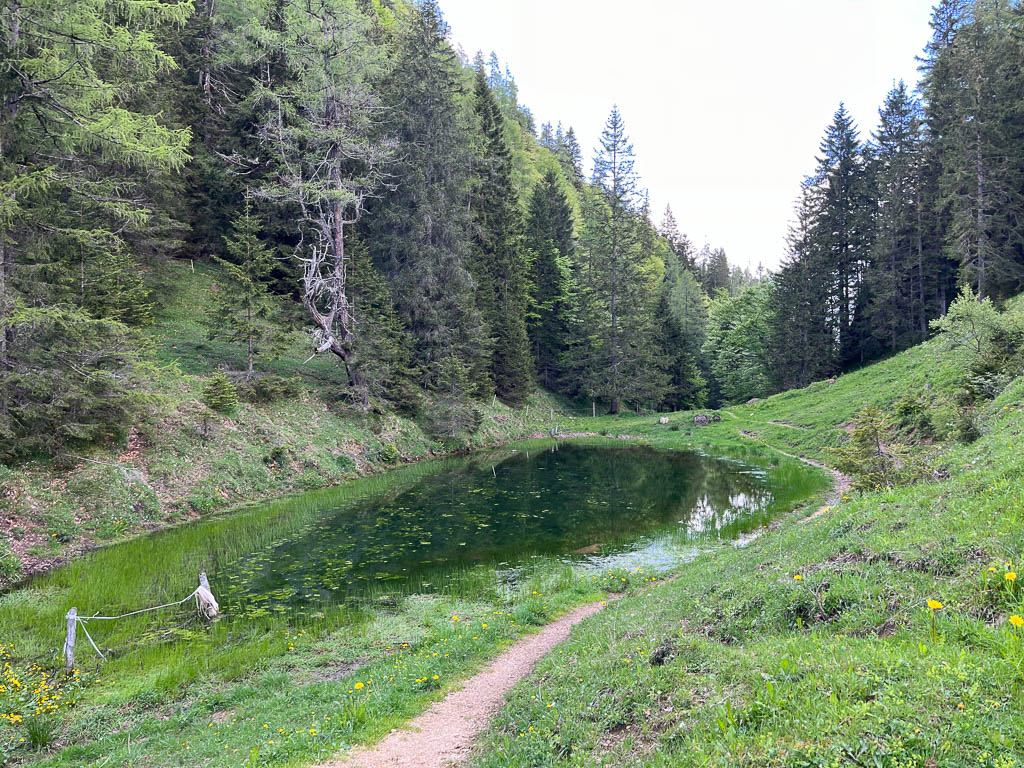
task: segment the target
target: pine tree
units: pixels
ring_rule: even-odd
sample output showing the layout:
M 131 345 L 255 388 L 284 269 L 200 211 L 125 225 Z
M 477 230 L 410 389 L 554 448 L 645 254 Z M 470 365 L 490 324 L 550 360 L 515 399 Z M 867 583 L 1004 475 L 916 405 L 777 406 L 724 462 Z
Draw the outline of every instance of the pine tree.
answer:
M 574 129 L 570 126 L 561 143 L 561 150 L 558 155 L 567 179 L 572 183 L 577 190 L 581 189 L 584 182 L 582 162 L 582 151 L 577 139 Z
M 838 360 L 845 366 L 862 359 L 862 340 L 854 330 L 855 308 L 858 304 L 861 276 L 869 262 L 873 235 L 872 208 L 868 179 L 857 128 L 844 105 L 840 105 L 821 143 L 817 169 L 809 181 L 809 202 L 814 205 L 810 234 L 814 246 L 812 251 L 817 262 L 813 271 L 818 279 L 826 280 L 829 285 L 827 311 L 829 327 L 836 340 Z
M 588 196 L 585 208 L 585 233 L 589 263 L 586 269 L 586 289 L 596 312 L 597 326 L 593 329 L 594 343 L 587 352 L 588 389 L 596 396 L 608 400 L 610 413 L 618 413 L 624 400 L 656 403 L 661 401 L 666 381 L 651 343 L 654 307 L 658 295 L 649 270 L 651 254 L 644 252 L 641 243 L 642 226 L 650 226 L 641 215 L 632 148 L 620 112 L 614 106 L 605 126 L 594 162 L 594 185 L 596 194 Z
M 212 308 L 208 322 L 210 337 L 244 343 L 246 350 L 246 381 L 251 381 L 254 375 L 256 358 L 271 359 L 280 349 L 280 327 L 275 321 L 275 304 L 269 290 L 273 259 L 270 249 L 264 244 L 260 236 L 261 222 L 251 211 L 251 201 L 247 198 L 242 212 L 233 223 L 233 234 L 224 238 L 229 258 L 213 257 L 224 268 L 224 279 L 218 283 L 218 290 L 212 293 Z
M 1023 83 L 1019 67 L 1020 46 L 1011 36 L 1011 10 L 1004 0 L 977 0 L 957 16 L 949 44 L 938 53 L 939 60 L 926 81 L 932 94 L 939 84 L 933 80 L 945 75 L 945 92 L 938 103 L 948 111 L 943 127 L 940 185 L 941 202 L 949 212 L 946 242 L 949 254 L 959 262 L 962 279 L 972 281 L 980 298 L 992 293 L 1001 297 L 1017 291 L 1024 283 L 1021 276 L 1024 263 L 1019 248 L 1024 210 L 1024 195 L 1021 191 L 1019 86 Z
M 532 372 L 525 321 L 527 268 L 522 241 L 522 223 L 517 194 L 513 181 L 513 158 L 504 138 L 504 121 L 482 69 L 476 72 L 475 108 L 480 124 L 483 143 L 476 167 L 477 176 L 476 191 L 472 203 L 475 225 L 477 253 L 472 271 L 478 285 L 478 306 L 491 331 L 493 342 L 490 354 L 490 374 L 496 394 L 506 403 L 516 407 L 524 403 L 532 387 Z
M 142 324 L 148 313 L 148 295 L 139 280 L 131 240 L 142 235 L 150 220 L 145 183 L 181 167 L 187 159 L 188 131 L 170 126 L 142 104 L 146 93 L 175 63 L 158 42 L 171 27 L 185 23 L 192 4 L 127 0 L 115 9 L 101 0 L 68 3 L 51 0 L 23 0 L 0 7 L 0 193 L 0 444 L 0 454 L 57 448 L 69 441 L 85 442 L 114 434 L 125 419 L 131 401 L 132 369 L 143 341 L 115 318 Z
M 896 352 L 921 340 L 921 327 L 927 328 L 928 316 L 924 292 L 933 290 L 926 283 L 926 265 L 923 196 L 924 149 L 920 106 L 901 81 L 888 95 L 880 113 L 880 126 L 875 133 L 871 163 L 876 207 L 874 243 L 870 267 L 865 274 L 864 287 L 870 294 L 870 301 L 865 308 L 865 316 L 873 336 L 885 352 Z

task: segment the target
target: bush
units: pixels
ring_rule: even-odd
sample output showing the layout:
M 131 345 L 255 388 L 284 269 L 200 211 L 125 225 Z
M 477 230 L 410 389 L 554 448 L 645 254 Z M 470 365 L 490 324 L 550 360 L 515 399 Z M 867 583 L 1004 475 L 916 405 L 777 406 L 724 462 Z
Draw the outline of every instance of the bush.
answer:
M 296 378 L 286 378 L 274 375 L 265 375 L 244 384 L 240 387 L 240 394 L 247 401 L 259 404 L 266 404 L 294 398 L 299 396 L 301 392 L 301 382 Z
M 928 403 L 922 398 L 911 395 L 907 395 L 894 403 L 893 410 L 898 424 L 905 429 L 911 429 L 923 436 L 930 437 L 934 432 L 930 416 Z
M 203 387 L 201 399 L 203 403 L 213 410 L 222 413 L 231 413 L 238 405 L 238 393 L 234 384 L 222 372 L 217 372 L 207 380 Z
M 854 477 L 854 487 L 861 491 L 884 487 L 891 487 L 908 482 L 913 478 L 914 472 L 910 469 L 906 453 L 901 446 L 887 443 L 886 424 L 882 413 L 877 407 L 869 406 L 855 414 L 854 428 L 848 440 L 838 448 L 829 450 L 837 469 Z
M 376 453 L 376 459 L 380 462 L 386 464 L 394 464 L 402 457 L 396 445 L 392 442 L 384 442 L 380 444 Z
M 957 440 L 963 443 L 968 444 L 975 442 L 981 435 L 981 429 L 979 424 L 974 406 L 966 404 L 958 408 L 957 417 L 955 423 L 955 432 Z

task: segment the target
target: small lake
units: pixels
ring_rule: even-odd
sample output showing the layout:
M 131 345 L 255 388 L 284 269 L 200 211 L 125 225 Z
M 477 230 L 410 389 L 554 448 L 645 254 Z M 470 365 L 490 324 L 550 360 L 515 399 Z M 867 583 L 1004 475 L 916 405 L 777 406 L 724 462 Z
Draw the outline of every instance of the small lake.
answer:
M 732 455 L 708 456 L 695 452 L 660 449 L 625 440 L 595 439 L 576 441 L 534 441 L 472 455 L 406 466 L 338 487 L 249 506 L 93 552 L 35 580 L 0 603 L 0 626 L 21 627 L 38 647 L 57 647 L 63 636 L 63 613 L 74 604 L 81 614 L 115 614 L 179 600 L 194 588 L 197 573 L 205 569 L 225 614 L 218 633 L 232 633 L 230 627 L 295 626 L 346 610 L 385 605 L 404 595 L 422 592 L 499 599 L 540 569 L 568 567 L 577 570 L 643 569 L 644 573 L 664 572 L 708 547 L 739 540 L 826 485 L 824 476 L 793 460 L 755 448 Z M 150 614 L 129 621 L 91 624 L 109 647 L 125 646 L 170 621 Z
M 482 566 L 497 570 L 498 578 L 511 584 L 534 564 L 558 560 L 583 568 L 638 568 L 654 572 L 668 570 L 707 544 L 737 537 L 767 523 L 775 513 L 805 491 L 801 470 L 679 451 L 661 450 L 620 441 L 598 444 L 567 442 L 482 454 L 450 462 L 392 491 L 336 506 L 325 504 L 314 520 L 271 545 L 232 561 L 218 560 L 210 576 L 218 581 L 225 602 L 243 610 L 257 604 L 278 611 L 377 596 L 389 592 L 454 590 L 467 572 Z

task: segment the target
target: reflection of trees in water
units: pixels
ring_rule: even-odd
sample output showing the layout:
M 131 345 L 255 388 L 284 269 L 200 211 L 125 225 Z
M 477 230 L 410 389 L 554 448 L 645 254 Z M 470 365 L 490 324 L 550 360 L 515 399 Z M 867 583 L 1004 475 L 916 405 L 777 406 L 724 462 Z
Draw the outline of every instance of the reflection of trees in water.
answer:
M 591 544 L 624 541 L 659 526 L 675 525 L 693 534 L 721 530 L 746 510 L 764 508 L 772 497 L 758 477 L 742 470 L 742 466 L 687 453 L 660 451 L 633 445 L 602 447 L 563 445 L 547 450 L 503 456 L 492 465 L 488 456 L 425 478 L 400 494 L 357 504 L 326 515 L 319 524 L 288 541 L 278 543 L 258 559 L 259 567 L 235 580 L 235 594 L 275 594 L 302 597 L 339 596 L 364 584 L 415 577 L 433 569 L 506 561 L 534 554 L 562 554 Z

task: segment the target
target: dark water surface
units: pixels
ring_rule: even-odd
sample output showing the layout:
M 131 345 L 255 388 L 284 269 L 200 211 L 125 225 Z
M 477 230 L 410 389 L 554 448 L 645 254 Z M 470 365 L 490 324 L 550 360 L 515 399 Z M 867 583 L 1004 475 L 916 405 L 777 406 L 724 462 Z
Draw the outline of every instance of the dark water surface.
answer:
M 218 564 L 215 574 L 227 603 L 251 611 L 294 609 L 396 591 L 443 589 L 481 566 L 495 567 L 509 581 L 533 564 L 559 559 L 584 567 L 641 567 L 652 570 L 667 569 L 705 543 L 734 538 L 766 523 L 778 511 L 817 489 L 801 466 L 746 459 L 712 458 L 695 453 L 663 450 L 621 442 L 604 441 L 600 444 L 566 443 L 466 457 L 390 491 L 319 510 L 313 520 L 259 550 Z

